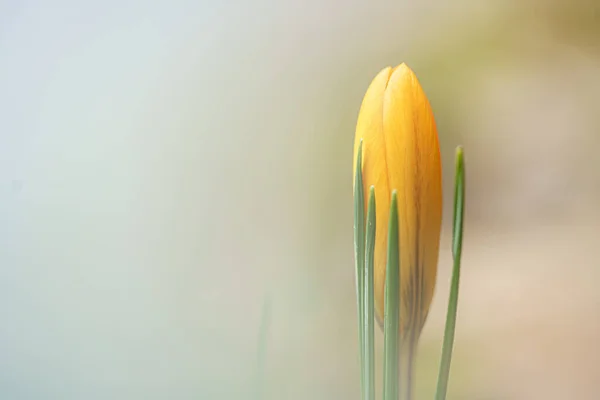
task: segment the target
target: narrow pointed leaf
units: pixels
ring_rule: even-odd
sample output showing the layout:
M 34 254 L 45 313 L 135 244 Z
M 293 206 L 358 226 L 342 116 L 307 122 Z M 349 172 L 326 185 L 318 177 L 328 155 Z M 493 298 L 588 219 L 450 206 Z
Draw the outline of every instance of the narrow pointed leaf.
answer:
M 375 367 L 374 344 L 374 255 L 376 224 L 376 212 L 375 191 L 373 186 L 370 186 L 369 199 L 367 212 L 366 233 L 366 245 L 364 275 L 364 316 L 363 335 L 365 346 L 364 355 L 365 353 L 364 367 L 366 371 L 365 384 L 365 393 L 368 400 L 375 400 L 375 386 L 374 375 Z
M 389 217 L 387 263 L 386 268 L 384 311 L 384 385 L 383 396 L 384 400 L 398 400 L 399 386 L 398 378 L 399 374 L 399 289 L 400 285 L 399 262 L 399 226 L 397 204 L 397 192 L 393 190 Z
M 268 332 L 270 321 L 270 310 L 271 304 L 269 295 L 264 302 L 262 312 L 258 343 L 257 356 L 256 381 L 256 399 L 259 400 L 264 398 L 265 388 L 265 369 Z
M 358 149 L 355 175 L 354 196 L 354 237 L 355 259 L 355 271 L 357 305 L 359 329 L 359 351 L 361 375 L 361 400 L 367 400 L 366 393 L 367 370 L 365 368 L 365 344 L 363 332 L 364 320 L 364 274 L 365 248 L 365 231 L 364 208 L 364 194 L 362 174 L 362 139 Z
M 453 268 L 449 298 L 445 331 L 436 392 L 435 400 L 445 400 L 446 397 L 454 340 L 458 300 L 462 247 L 463 227 L 465 200 L 465 174 L 463 154 L 463 149 L 459 146 L 456 153 L 455 191 L 454 202 L 453 229 L 453 241 L 452 245 L 453 259 Z
M 463 148 L 460 145 L 456 151 L 456 177 L 454 201 L 453 228 L 453 257 L 460 260 L 462 249 L 463 228 L 465 195 L 465 174 Z

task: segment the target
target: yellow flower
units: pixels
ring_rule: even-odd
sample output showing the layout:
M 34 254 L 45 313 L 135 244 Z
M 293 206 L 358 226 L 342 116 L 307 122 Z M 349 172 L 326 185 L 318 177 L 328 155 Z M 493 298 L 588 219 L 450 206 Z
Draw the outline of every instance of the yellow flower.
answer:
M 363 140 L 362 170 L 365 193 L 369 193 L 369 188 L 374 185 L 377 208 L 376 219 L 376 236 L 374 258 L 374 277 L 375 311 L 379 324 L 383 324 L 389 210 L 392 190 L 397 190 L 398 202 L 400 265 L 400 338 L 414 343 L 418 338 L 427 316 L 432 299 L 436 280 L 442 211 L 441 167 L 437 130 L 429 102 L 413 71 L 405 63 L 395 68 L 385 68 L 374 78 L 365 95 L 358 118 L 354 149 L 354 172 L 356 168 L 358 145 Z

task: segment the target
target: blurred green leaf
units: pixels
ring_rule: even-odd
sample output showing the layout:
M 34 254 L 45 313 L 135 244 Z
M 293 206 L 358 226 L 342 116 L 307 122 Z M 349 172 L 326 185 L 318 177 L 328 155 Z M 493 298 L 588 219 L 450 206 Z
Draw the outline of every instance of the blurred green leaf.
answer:
M 362 139 L 358 149 L 355 175 L 354 192 L 354 232 L 356 293 L 359 324 L 359 351 L 361 374 L 360 380 L 361 388 L 361 399 L 366 400 L 366 382 L 368 378 L 365 366 L 365 340 L 363 331 L 363 327 L 365 323 L 364 312 L 364 286 L 365 236 L 364 203 L 364 194 L 362 174 Z
M 447 391 L 448 381 L 453 348 L 455 330 L 459 287 L 462 246 L 464 212 L 465 192 L 465 187 L 463 149 L 459 146 L 456 151 L 455 193 L 454 200 L 453 231 L 452 254 L 453 252 L 453 269 L 444 338 L 435 400 L 445 400 Z
M 267 296 L 263 304 L 259 334 L 257 352 L 256 379 L 256 399 L 259 400 L 264 398 L 265 388 L 265 368 L 268 331 L 270 323 L 270 306 L 271 308 L 270 296 Z

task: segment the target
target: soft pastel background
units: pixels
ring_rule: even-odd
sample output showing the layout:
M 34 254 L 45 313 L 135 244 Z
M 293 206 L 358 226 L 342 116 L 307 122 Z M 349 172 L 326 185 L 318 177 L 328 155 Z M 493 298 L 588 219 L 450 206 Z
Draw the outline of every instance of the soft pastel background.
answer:
M 351 155 L 357 111 L 369 82 L 382 67 L 406 62 L 414 69 L 435 110 L 444 158 L 446 212 L 437 293 L 422 341 L 418 374 L 419 398 L 430 399 L 438 361 L 450 272 L 449 231 L 454 146 L 465 144 L 468 197 L 462 285 L 449 399 L 599 399 L 600 395 L 600 5 L 596 0 L 446 1 L 442 0 L 378 2 L 349 0 L 149 1 L 0 0 L 0 399 L 250 399 L 254 393 L 261 314 L 265 298 L 271 300 L 265 370 L 267 399 L 359 399 L 352 235 Z

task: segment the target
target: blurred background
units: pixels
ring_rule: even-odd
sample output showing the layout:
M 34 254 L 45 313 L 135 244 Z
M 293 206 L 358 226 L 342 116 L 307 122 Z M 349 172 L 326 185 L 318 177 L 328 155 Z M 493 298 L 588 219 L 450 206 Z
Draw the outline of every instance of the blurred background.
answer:
M 600 395 L 600 156 L 600 3 L 594 0 L 420 1 L 371 2 L 351 0 L 147 1 L 0 0 L 0 398 L 8 399 L 251 399 L 256 390 L 257 354 L 264 303 L 269 314 L 263 399 L 359 399 L 359 384 L 352 234 L 352 150 L 357 112 L 371 79 L 385 66 L 406 62 L 416 73 L 431 102 L 438 125 L 444 164 L 445 212 L 437 291 L 421 343 L 417 375 L 418 398 L 431 399 L 437 372 L 450 275 L 450 217 L 454 146 L 465 145 L 468 187 L 462 282 L 449 399 L 597 399 Z

